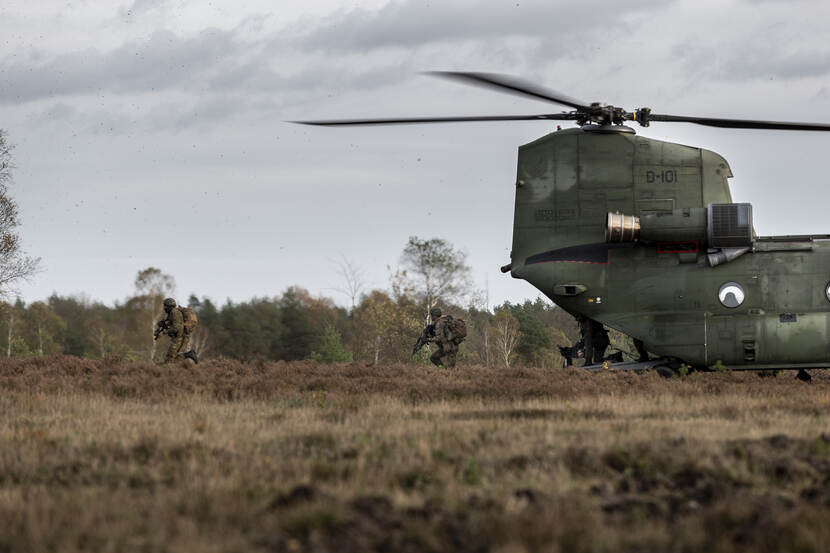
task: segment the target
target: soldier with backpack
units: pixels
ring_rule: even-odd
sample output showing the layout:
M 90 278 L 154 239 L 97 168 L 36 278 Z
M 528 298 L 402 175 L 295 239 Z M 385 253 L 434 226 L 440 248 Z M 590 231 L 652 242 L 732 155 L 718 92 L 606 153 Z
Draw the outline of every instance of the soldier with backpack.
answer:
M 430 359 L 432 363 L 440 367 L 442 363 L 446 368 L 454 368 L 459 344 L 463 341 L 466 336 L 466 326 L 463 320 L 447 315 L 442 316 L 440 308 L 435 307 L 430 310 L 430 314 L 434 328 L 434 333 L 430 336 L 429 341 L 435 343 L 438 347 L 435 352 L 431 355 Z
M 193 349 L 188 350 L 190 338 L 198 323 L 195 311 L 190 307 L 179 307 L 173 298 L 166 298 L 163 303 L 166 317 L 158 321 L 154 336 L 157 341 L 160 334 L 165 333 L 169 336 L 171 340 L 163 363 L 168 363 L 180 358 L 188 358 L 198 364 L 198 357 Z

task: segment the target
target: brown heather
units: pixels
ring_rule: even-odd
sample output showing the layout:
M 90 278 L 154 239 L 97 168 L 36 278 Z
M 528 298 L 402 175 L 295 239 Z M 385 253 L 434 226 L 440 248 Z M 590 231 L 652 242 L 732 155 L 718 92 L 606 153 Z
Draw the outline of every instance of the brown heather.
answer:
M 51 357 L 0 361 L 0 552 L 145 551 L 551 551 L 555 552 L 828 551 L 830 547 L 830 374 L 814 371 L 811 385 L 797 382 L 790 373 L 764 379 L 753 373 L 697 373 L 683 378 L 663 379 L 654 374 L 588 373 L 572 370 L 458 368 L 453 372 L 417 366 L 370 367 L 354 364 L 205 362 L 197 367 Z

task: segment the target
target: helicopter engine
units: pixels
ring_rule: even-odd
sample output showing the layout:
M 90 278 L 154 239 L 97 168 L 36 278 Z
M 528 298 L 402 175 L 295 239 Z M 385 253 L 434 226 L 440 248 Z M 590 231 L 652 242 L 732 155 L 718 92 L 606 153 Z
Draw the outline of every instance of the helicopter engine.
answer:
M 657 244 L 659 251 L 696 252 L 702 247 L 708 247 L 707 262 L 711 267 L 731 261 L 749 251 L 752 247 L 754 239 L 752 220 L 752 206 L 748 203 L 733 203 L 729 204 L 710 204 L 704 208 L 691 208 L 677 209 L 670 212 L 650 214 L 640 217 L 608 212 L 605 233 L 606 243 L 624 243 L 639 242 Z

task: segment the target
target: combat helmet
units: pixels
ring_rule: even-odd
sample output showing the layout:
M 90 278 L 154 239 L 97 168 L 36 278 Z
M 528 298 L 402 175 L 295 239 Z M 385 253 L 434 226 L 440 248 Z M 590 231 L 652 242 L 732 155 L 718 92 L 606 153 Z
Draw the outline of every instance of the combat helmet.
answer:
M 440 308 L 436 307 L 433 307 L 430 311 L 430 316 L 434 318 L 437 318 L 441 317 L 442 312 Z
M 175 299 L 171 298 L 168 298 L 164 299 L 163 304 L 165 309 L 171 309 L 176 307 L 177 303 Z

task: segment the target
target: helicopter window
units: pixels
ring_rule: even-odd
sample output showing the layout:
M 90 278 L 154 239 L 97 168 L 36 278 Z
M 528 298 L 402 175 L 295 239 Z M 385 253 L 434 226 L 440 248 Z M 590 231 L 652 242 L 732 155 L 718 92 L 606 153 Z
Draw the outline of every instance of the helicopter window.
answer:
M 737 282 L 727 282 L 721 286 L 718 293 L 718 297 L 721 304 L 728 308 L 735 308 L 739 306 L 744 302 L 745 296 L 744 290 Z
M 828 283 L 825 289 L 825 293 L 828 300 L 830 300 L 830 283 Z

